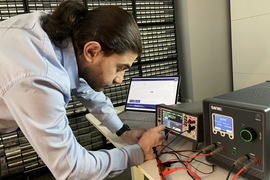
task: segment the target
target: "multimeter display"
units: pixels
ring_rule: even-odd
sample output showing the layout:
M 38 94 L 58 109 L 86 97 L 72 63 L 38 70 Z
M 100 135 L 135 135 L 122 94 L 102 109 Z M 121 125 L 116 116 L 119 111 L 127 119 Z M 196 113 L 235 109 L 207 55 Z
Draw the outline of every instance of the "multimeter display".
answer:
M 177 113 L 169 111 L 163 110 L 162 112 L 163 124 L 166 128 L 173 129 L 176 131 L 181 132 L 182 132 L 182 120 L 183 116 L 182 113 Z M 181 127 L 178 127 L 179 126 Z

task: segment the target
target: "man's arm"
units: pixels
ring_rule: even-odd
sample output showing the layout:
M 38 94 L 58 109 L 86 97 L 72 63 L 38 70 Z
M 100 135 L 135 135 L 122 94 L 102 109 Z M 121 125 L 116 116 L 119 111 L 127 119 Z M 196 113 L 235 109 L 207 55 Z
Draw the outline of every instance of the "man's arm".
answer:
M 55 177 L 57 179 L 103 179 L 112 173 L 119 172 L 130 166 L 137 165 L 144 161 L 144 157 L 143 152 L 139 145 L 128 146 L 120 149 L 97 151 L 87 151 L 79 144 L 77 142 L 68 124 L 68 120 L 65 114 L 65 104 L 67 104 L 68 98 L 68 94 L 63 94 L 64 90 L 59 85 L 45 77 L 26 76 L 21 80 L 13 84 L 5 93 L 3 98 L 14 118 L 24 134 L 30 143 L 48 167 Z
M 77 88 L 72 90 L 72 93 L 89 111 L 90 112 L 104 125 L 113 133 L 114 133 L 121 128 L 123 124 L 121 120 L 118 117 L 111 101 L 108 97 L 105 96 L 103 92 L 97 92 L 92 89 L 84 80 L 80 78 L 80 87 Z
M 73 95 L 75 95 L 78 100 L 82 102 L 85 107 L 104 125 L 113 133 L 114 133 L 120 129 L 123 125 L 122 121 L 121 121 L 117 115 L 113 106 L 112 103 L 109 98 L 105 96 L 103 92 L 97 92 L 92 89 L 83 79 L 80 79 L 80 85 L 81 86 L 76 89 L 72 90 Z M 146 130 L 147 129 L 134 129 L 127 132 L 126 132 L 120 136 L 123 139 L 129 144 L 136 144 Z

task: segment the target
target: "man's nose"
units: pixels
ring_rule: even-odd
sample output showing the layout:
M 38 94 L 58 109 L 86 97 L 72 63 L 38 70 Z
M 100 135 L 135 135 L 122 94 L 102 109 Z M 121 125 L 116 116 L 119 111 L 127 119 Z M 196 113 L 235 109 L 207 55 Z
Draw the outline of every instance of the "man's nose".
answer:
M 121 84 L 123 80 L 125 72 L 126 71 L 120 71 L 122 72 L 118 72 L 118 73 L 114 80 L 114 83 L 119 84 Z

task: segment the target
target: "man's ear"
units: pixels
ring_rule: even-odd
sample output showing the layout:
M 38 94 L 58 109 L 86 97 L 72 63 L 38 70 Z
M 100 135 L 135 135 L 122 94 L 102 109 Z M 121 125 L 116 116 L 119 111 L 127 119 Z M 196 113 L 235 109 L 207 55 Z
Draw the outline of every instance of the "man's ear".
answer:
M 93 62 L 97 56 L 98 54 L 101 50 L 101 46 L 98 42 L 94 41 L 90 41 L 86 43 L 84 47 L 84 54 L 85 60 L 89 62 Z

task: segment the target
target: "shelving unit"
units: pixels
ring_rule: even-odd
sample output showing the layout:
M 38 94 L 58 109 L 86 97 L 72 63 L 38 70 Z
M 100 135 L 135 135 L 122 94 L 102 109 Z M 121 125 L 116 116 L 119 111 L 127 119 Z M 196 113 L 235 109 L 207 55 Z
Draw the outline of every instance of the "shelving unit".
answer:
M 115 85 L 104 90 L 104 94 L 110 98 L 115 107 L 122 105 L 126 102 L 127 91 L 129 86 L 129 81 L 131 77 L 146 76 L 168 76 L 179 75 L 179 73 L 175 27 L 174 0 L 80 0 L 89 10 L 102 5 L 116 5 L 128 11 L 135 19 L 140 29 L 143 45 L 143 54 L 134 61 L 133 65 L 125 74 L 123 82 L 119 85 Z M 26 139 L 21 131 L 17 130 L 16 132 L 9 133 L 4 135 L 0 135 L 0 141 L 1 175 L 3 179 L 13 177 L 24 175 L 25 176 L 30 173 L 38 172 L 47 167 L 43 162 Z M 70 101 L 66 108 L 66 113 L 68 117 L 70 126 L 79 143 L 88 150 L 94 150 L 106 147 L 106 139 L 86 120 L 85 115 L 87 110 L 73 95 Z M 59 0 L 0 0 L 0 21 L 4 20 L 19 14 L 30 13 L 34 11 L 41 10 L 51 12 L 63 1 Z

